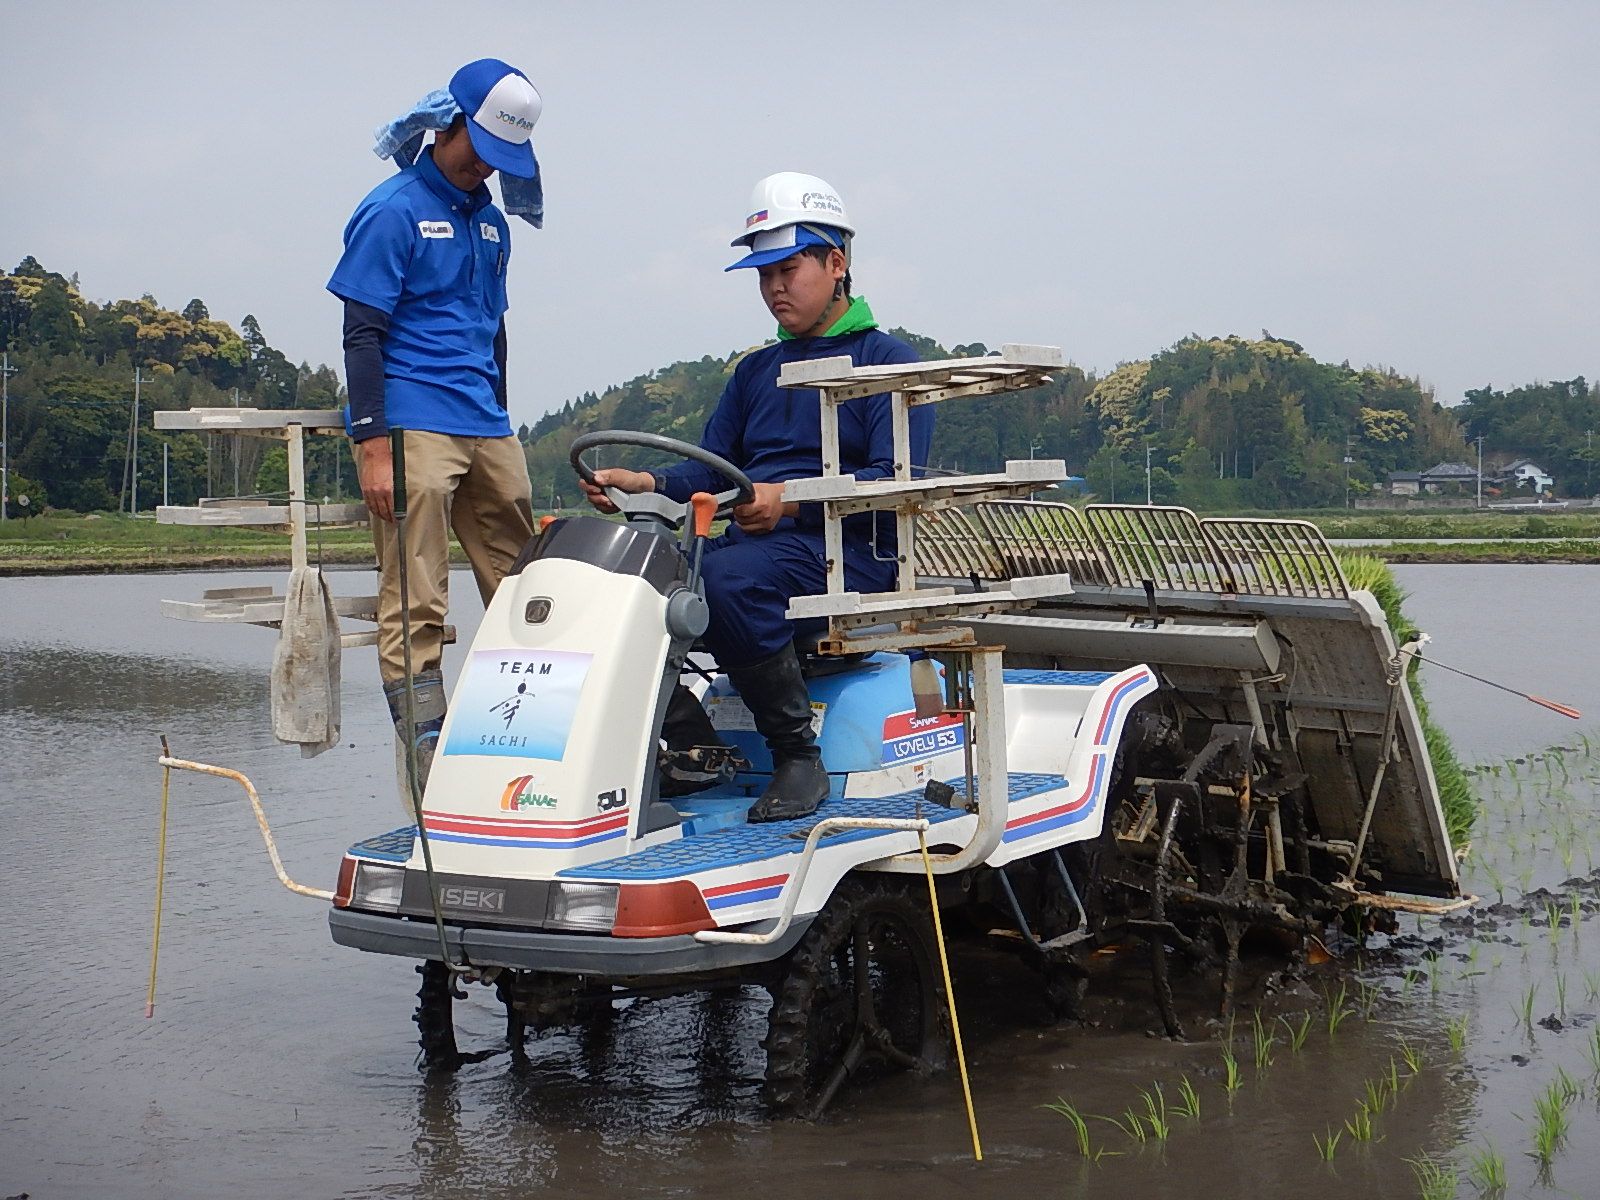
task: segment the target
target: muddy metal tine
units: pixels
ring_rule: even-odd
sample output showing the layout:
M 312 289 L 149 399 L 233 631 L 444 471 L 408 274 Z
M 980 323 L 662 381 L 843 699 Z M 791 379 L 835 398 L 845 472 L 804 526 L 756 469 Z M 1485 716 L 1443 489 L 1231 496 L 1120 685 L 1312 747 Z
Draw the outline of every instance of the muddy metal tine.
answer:
M 1117 539 L 1117 531 L 1106 511 L 1111 506 L 1101 505 L 1090 505 L 1084 510 L 1087 523 L 1103 554 L 1115 572 L 1114 584 L 1120 586 L 1135 586 L 1137 581 L 1129 578 L 1135 573 L 1130 571 L 1124 548 Z
M 1061 516 L 1069 530 L 1079 557 L 1092 564 L 1097 576 L 1097 581 L 1108 585 L 1112 583 L 1112 573 L 1097 545 L 1082 512 L 1068 505 L 1061 505 Z
M 1291 562 L 1287 559 L 1266 528 L 1255 522 L 1241 522 L 1244 531 L 1258 549 L 1263 565 L 1269 568 L 1266 573 L 1266 581 L 1273 595 L 1297 595 L 1301 589 Z
M 1048 574 L 1050 566 L 1050 541 L 1047 530 L 1037 514 L 1032 509 L 1013 508 L 994 514 L 1000 523 L 1007 527 L 1010 547 L 1020 560 L 1028 562 L 1032 570 L 1039 574 Z
M 1118 522 L 1118 510 L 1108 505 L 1090 507 L 1088 511 L 1104 548 L 1116 563 L 1119 575 L 1127 586 L 1136 586 L 1140 575 L 1138 565 L 1133 559 L 1126 535 Z
M 1018 507 L 998 510 L 991 513 L 997 526 L 1005 530 L 1008 550 L 1021 563 L 1027 564 L 1027 569 L 1036 574 L 1047 574 L 1050 570 L 1050 543 L 1047 534 L 1032 509 Z
M 1235 556 L 1225 530 L 1219 528 L 1211 518 L 1206 518 L 1199 521 L 1202 536 L 1211 552 L 1223 567 L 1227 576 L 1224 582 L 1224 590 L 1238 595 L 1241 590 L 1239 581 L 1240 571 L 1235 561 Z
M 1083 557 L 1072 527 L 1072 518 L 1075 514 L 1070 506 L 1052 502 L 1048 508 L 1040 510 L 1041 523 L 1047 527 L 1056 550 L 1059 568 L 1081 579 L 1087 572 L 1082 561 Z
M 979 523 L 984 527 L 995 544 L 1008 573 L 1015 575 L 1020 572 L 1024 574 L 1039 573 L 1038 564 L 1030 560 L 1024 538 L 1024 530 L 1012 510 L 991 504 L 978 505 Z
M 1171 590 L 1190 590 L 1182 562 L 1181 538 L 1170 519 L 1170 515 L 1160 508 L 1137 509 L 1136 519 L 1144 532 L 1153 567 L 1159 567 L 1161 577 L 1156 580 L 1158 586 Z
M 1029 508 L 1017 510 L 1019 525 L 1025 532 L 1041 572 L 1046 574 L 1063 569 L 1065 557 L 1055 536 L 1055 513 L 1050 508 Z
M 1275 594 L 1275 589 L 1265 575 L 1260 547 L 1242 526 L 1242 522 L 1232 518 L 1210 518 L 1205 523 L 1208 529 L 1218 541 L 1230 547 L 1236 559 L 1236 586 L 1241 594 Z
M 1124 519 L 1127 523 L 1132 543 L 1143 564 L 1142 578 L 1150 579 L 1159 587 L 1171 589 L 1173 585 L 1168 566 L 1157 546 L 1153 530 L 1145 521 L 1144 514 L 1129 506 L 1124 509 Z
M 1224 594 L 1240 594 L 1239 577 L 1240 573 L 1225 535 L 1221 536 L 1207 520 L 1197 520 L 1200 536 L 1212 561 L 1214 570 L 1217 574 L 1218 590 Z
M 1321 563 L 1299 527 L 1289 524 L 1283 524 L 1274 527 L 1274 534 L 1286 548 L 1285 552 L 1294 560 L 1304 587 L 1311 595 L 1322 596 L 1327 594 Z
M 1216 592 L 1215 577 L 1204 555 L 1203 538 L 1199 536 L 1196 519 L 1187 509 L 1172 507 L 1161 510 L 1163 519 L 1172 531 L 1172 536 L 1181 554 L 1181 559 L 1176 559 L 1180 573 L 1193 591 Z
M 1275 595 L 1281 592 L 1278 580 L 1274 578 L 1275 568 L 1271 565 L 1268 554 L 1253 530 L 1242 520 L 1229 518 L 1220 520 L 1219 524 L 1239 548 L 1240 554 L 1251 562 L 1251 576 L 1248 587 L 1251 594 L 1264 595 Z

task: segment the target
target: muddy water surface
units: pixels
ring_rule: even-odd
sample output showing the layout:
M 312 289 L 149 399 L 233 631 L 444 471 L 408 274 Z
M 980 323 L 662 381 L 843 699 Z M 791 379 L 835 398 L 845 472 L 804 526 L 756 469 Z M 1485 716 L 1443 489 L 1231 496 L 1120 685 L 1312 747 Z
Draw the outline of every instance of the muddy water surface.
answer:
M 1240 1082 L 1230 1096 L 1217 1032 L 1203 1021 L 1204 992 L 1192 985 L 1188 1042 L 1157 1039 L 1142 968 L 1111 956 L 1099 968 L 1089 1027 L 1048 1025 L 1030 977 L 1001 951 L 968 954 L 956 977 L 987 1161 L 973 1166 L 956 1077 L 891 1081 L 850 1095 L 818 1126 L 772 1121 L 759 1103 L 765 1000 L 757 993 L 632 1004 L 601 1025 L 541 1037 L 523 1068 L 496 1054 L 443 1080 L 413 1070 L 411 965 L 333 947 L 318 903 L 286 893 L 272 877 L 241 794 L 222 782 L 175 777 L 157 1013 L 144 1020 L 160 779 L 155 736 L 168 733 L 176 753 L 238 767 L 261 787 L 292 875 L 325 887 L 345 844 L 396 822 L 386 720 L 369 657 L 347 654 L 343 744 L 311 762 L 274 745 L 264 729 L 271 633 L 164 622 L 157 601 L 271 576 L 221 574 L 0 581 L 0 815 L 6 835 L 0 897 L 10 923 L 0 1001 L 0 1195 L 69 1196 L 747 1196 L 1196 1195 L 1419 1196 L 1411 1160 L 1432 1155 L 1467 1182 L 1476 1154 L 1500 1153 L 1514 1194 L 1600 1196 L 1600 1125 L 1590 1055 L 1600 1003 L 1600 943 L 1593 838 L 1600 738 L 1587 750 L 1563 721 L 1452 675 L 1429 675 L 1432 703 L 1465 752 L 1496 767 L 1475 777 L 1487 804 L 1468 883 L 1496 908 L 1448 925 L 1403 921 L 1401 934 L 1287 980 L 1272 957 L 1254 962 L 1235 1036 Z M 1423 567 L 1400 571 L 1440 659 L 1600 712 L 1593 567 Z M 1158 1081 L 1171 1105 L 1185 1076 L 1201 1102 L 1198 1119 L 1173 1116 L 1169 1137 L 1138 1143 L 1105 1118 L 1089 1120 L 1092 1162 L 1081 1157 L 1067 1121 L 1042 1106 L 1060 1097 L 1101 1118 L 1119 1117 Z M 1574 1082 L 1561 1109 L 1569 1127 L 1543 1169 L 1532 1156 L 1536 1101 L 1566 1071 Z M 487 989 L 456 1006 L 464 1048 L 496 1047 L 501 1015 Z M 1386 1094 L 1365 1142 L 1346 1130 L 1370 1084 Z M 1258 1069 L 1250 1024 L 1257 1010 L 1276 1038 Z M 1344 1129 L 1331 1163 L 1321 1162 L 1311 1137 Z M 336 589 L 366 589 L 370 577 L 350 571 Z M 1298 1052 L 1287 1030 L 1311 1016 Z M 1562 738 L 1568 753 L 1527 759 Z M 1330 1032 L 1329 1008 L 1354 1010 Z

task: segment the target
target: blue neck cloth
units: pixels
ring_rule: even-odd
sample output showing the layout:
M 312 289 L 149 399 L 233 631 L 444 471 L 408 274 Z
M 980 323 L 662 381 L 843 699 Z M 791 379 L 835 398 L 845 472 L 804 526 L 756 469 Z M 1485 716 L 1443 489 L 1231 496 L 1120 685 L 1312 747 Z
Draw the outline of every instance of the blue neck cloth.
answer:
M 422 148 L 424 136 L 427 132 L 445 130 L 462 110 L 447 89 L 438 89 L 428 94 L 406 114 L 377 128 L 374 132 L 375 139 L 374 152 L 380 159 L 393 159 L 398 170 L 414 164 Z M 507 214 L 520 217 L 536 228 L 542 228 L 544 212 L 541 171 L 535 158 L 535 175 L 529 179 L 516 178 L 499 172 L 502 207 Z

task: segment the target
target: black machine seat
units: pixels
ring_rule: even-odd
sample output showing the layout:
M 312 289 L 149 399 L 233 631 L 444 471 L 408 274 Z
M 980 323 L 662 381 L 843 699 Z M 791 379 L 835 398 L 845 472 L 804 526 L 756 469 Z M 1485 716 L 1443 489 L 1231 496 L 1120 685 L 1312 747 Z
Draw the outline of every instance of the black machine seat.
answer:
M 793 640 L 793 644 L 800 662 L 802 674 L 807 677 L 822 676 L 839 673 L 854 667 L 870 656 L 868 651 L 841 655 L 831 655 L 821 654 L 818 649 L 820 643 L 827 635 L 827 627 L 820 623 L 814 628 L 804 628 L 797 632 Z M 869 627 L 854 632 L 866 634 L 882 634 L 895 632 L 897 627 L 890 624 Z

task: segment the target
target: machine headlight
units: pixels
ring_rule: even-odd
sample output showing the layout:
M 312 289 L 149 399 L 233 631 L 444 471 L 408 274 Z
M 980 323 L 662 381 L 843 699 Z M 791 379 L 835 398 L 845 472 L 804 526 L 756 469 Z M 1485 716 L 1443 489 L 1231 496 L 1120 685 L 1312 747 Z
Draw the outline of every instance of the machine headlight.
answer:
M 618 900 L 618 885 L 612 884 L 553 882 L 549 889 L 545 924 L 547 928 L 610 933 L 615 920 Z
M 372 911 L 397 912 L 400 906 L 405 872 L 403 866 L 358 861 L 350 901 L 350 907 Z

